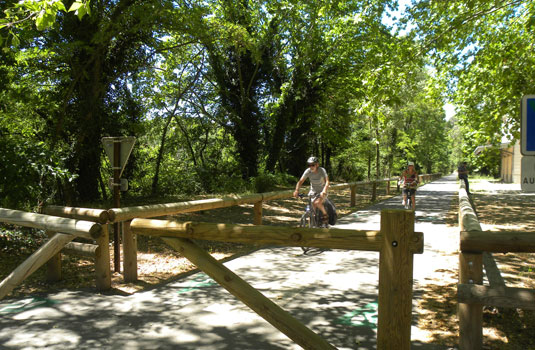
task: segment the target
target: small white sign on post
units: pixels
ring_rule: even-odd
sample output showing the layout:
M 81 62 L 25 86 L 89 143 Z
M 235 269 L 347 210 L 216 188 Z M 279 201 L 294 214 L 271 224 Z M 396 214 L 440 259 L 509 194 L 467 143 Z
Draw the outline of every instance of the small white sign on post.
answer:
M 535 192 L 535 156 L 523 156 L 521 160 L 521 190 L 527 192 Z
M 103 146 L 113 168 L 114 162 L 114 143 L 121 142 L 120 163 L 120 173 L 119 178 L 122 174 L 125 166 L 133 148 L 136 138 L 132 136 L 126 137 L 103 137 L 102 140 Z

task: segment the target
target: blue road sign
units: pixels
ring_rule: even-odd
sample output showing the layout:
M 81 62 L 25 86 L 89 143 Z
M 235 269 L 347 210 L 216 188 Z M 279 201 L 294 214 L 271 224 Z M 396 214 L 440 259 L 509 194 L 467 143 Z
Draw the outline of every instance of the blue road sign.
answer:
M 522 126 L 521 151 L 523 155 L 535 155 L 535 95 L 525 95 L 522 100 Z

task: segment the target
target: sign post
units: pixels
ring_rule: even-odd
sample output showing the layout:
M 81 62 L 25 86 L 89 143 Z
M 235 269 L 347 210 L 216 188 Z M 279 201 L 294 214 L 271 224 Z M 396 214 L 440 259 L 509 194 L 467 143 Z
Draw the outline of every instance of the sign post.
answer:
M 112 187 L 113 191 L 113 206 L 116 208 L 120 208 L 121 175 L 124 169 L 135 142 L 135 137 L 103 137 L 102 142 L 106 153 L 112 165 L 113 173 Z M 120 236 L 119 231 L 120 223 L 114 223 L 114 272 L 120 272 L 120 251 L 119 238 Z

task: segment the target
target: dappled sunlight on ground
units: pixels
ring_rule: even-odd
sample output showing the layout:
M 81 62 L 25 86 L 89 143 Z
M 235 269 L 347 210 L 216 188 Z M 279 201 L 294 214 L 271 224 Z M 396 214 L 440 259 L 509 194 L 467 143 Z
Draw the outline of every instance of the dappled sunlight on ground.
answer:
M 364 276 L 376 272 L 378 254 L 355 260 L 340 261 L 336 250 L 308 256 L 299 249 L 267 248 L 257 251 L 256 255 L 271 252 L 261 263 L 254 260 L 254 255 L 245 255 L 251 259 L 244 273 L 254 276 L 256 287 L 283 307 L 293 311 L 299 319 L 304 319 L 336 343 L 364 349 L 364 344 L 375 342 L 375 328 L 363 327 L 361 322 L 369 322 L 366 315 L 372 311 L 367 309 L 376 301 L 377 280 L 366 281 Z M 457 297 L 459 235 L 457 223 L 458 199 L 450 181 L 437 181 L 421 191 L 417 201 L 415 231 L 424 233 L 424 254 L 414 255 L 414 287 L 412 336 L 414 349 L 455 349 L 458 342 Z M 138 282 L 124 283 L 122 275 L 115 272 L 112 277 L 113 294 L 127 295 L 137 293 L 134 305 L 122 305 L 133 309 L 148 305 L 162 313 L 173 304 L 177 307 L 194 307 L 186 296 L 194 288 L 202 300 L 217 286 L 209 279 L 198 280 L 202 274 L 189 276 L 195 267 L 157 237 L 138 236 Z M 517 190 L 503 190 L 512 186 L 487 181 L 473 180 L 471 184 L 473 198 L 483 230 L 515 231 L 535 231 L 535 217 L 526 214 L 526 208 L 534 208 L 535 194 L 522 193 Z M 216 343 L 220 341 L 231 342 L 235 337 L 249 341 L 245 333 L 263 329 L 256 316 L 243 313 L 237 308 L 225 310 L 221 304 L 215 304 L 211 310 L 198 310 L 203 321 L 212 324 L 209 328 L 210 339 L 196 337 L 192 331 L 198 325 L 187 320 L 183 329 L 176 329 L 176 325 L 162 319 L 161 328 L 153 328 L 149 321 L 142 324 L 152 338 L 147 340 L 147 344 L 160 337 L 170 344 Z M 484 308 L 484 349 L 534 349 L 535 319 L 533 312 Z M 352 222 L 365 225 L 365 229 L 375 229 L 369 224 L 378 225 L 376 214 L 380 208 L 401 209 L 400 196 L 393 188 L 390 196 L 385 196 L 385 187 L 378 190 L 378 201 L 397 195 L 394 199 L 378 206 L 370 206 L 371 188 L 360 188 L 357 194 L 355 207 L 350 205 L 350 190 L 330 191 L 329 197 L 337 207 L 341 226 Z M 91 260 L 63 256 L 66 280 L 54 286 L 43 283 L 43 272 L 39 272 L 15 291 L 16 297 L 39 292 L 53 292 L 55 288 L 94 291 L 94 271 Z M 508 286 L 514 287 L 535 288 L 535 254 L 493 254 Z M 254 216 L 253 204 L 168 216 L 170 220 L 221 223 L 252 224 Z M 307 201 L 291 198 L 263 202 L 263 225 L 297 226 Z M 256 250 L 256 246 L 240 245 L 220 242 L 198 241 L 201 246 L 217 259 L 225 259 Z M 335 289 L 334 299 L 327 296 L 327 289 L 333 290 L 334 281 L 330 281 L 331 274 L 342 274 L 346 272 L 354 273 L 346 278 L 355 283 L 352 290 Z M 164 282 L 173 284 L 173 297 L 169 300 L 149 292 Z M 236 323 L 229 326 L 215 314 L 227 313 L 243 319 L 244 325 Z M 302 284 L 295 288 L 276 284 L 288 278 L 286 271 Z M 297 304 L 299 298 L 311 299 L 315 306 L 311 309 L 304 309 Z M 350 291 L 352 300 L 360 300 L 359 309 L 349 307 L 346 298 Z M 287 343 L 278 336 L 270 341 L 279 344 L 274 348 L 287 349 Z M 76 336 L 76 330 L 70 329 L 67 321 L 65 336 Z M 337 320 L 341 323 L 328 325 L 326 318 Z M 153 311 L 148 317 L 155 319 L 162 316 Z M 225 301 L 230 297 L 223 292 L 220 297 Z M 133 337 L 135 333 L 124 330 L 126 335 Z M 129 310 L 121 310 L 127 320 Z M 267 333 L 260 336 L 270 337 Z
M 504 184 L 497 181 L 481 180 L 471 180 L 472 198 L 478 214 L 482 230 L 489 231 L 535 231 L 535 215 L 529 212 L 535 207 L 535 193 L 529 193 L 521 192 L 519 184 Z M 487 349 L 503 349 L 507 350 L 526 349 L 535 349 L 535 341 L 532 336 L 535 332 L 535 312 L 518 309 L 508 309 L 489 307 L 485 307 L 483 316 L 484 326 L 484 344 Z M 493 256 L 508 287 L 526 288 L 535 289 L 535 254 L 527 253 L 495 253 Z

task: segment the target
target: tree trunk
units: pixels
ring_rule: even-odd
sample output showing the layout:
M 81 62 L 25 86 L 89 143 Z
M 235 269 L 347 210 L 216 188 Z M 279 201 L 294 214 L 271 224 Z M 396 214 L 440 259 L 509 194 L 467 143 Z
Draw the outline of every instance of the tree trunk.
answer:
M 153 196 L 157 195 L 158 191 L 158 187 L 159 177 L 160 168 L 163 157 L 166 138 L 169 126 L 173 116 L 169 116 L 165 124 L 162 134 L 160 145 L 156 161 L 156 165 L 155 172 L 152 183 L 151 195 Z
M 376 179 L 380 178 L 380 152 L 379 137 L 379 131 L 377 127 L 376 130 Z

